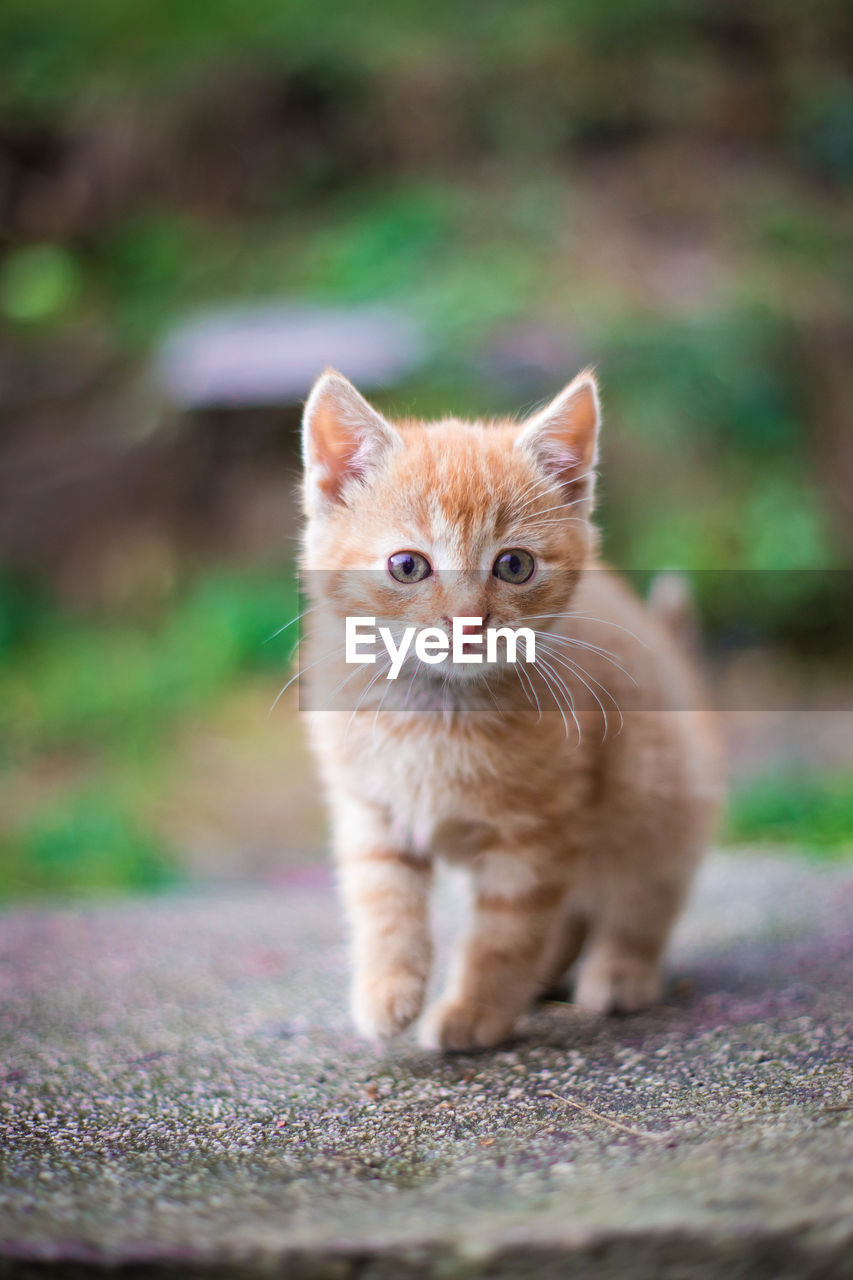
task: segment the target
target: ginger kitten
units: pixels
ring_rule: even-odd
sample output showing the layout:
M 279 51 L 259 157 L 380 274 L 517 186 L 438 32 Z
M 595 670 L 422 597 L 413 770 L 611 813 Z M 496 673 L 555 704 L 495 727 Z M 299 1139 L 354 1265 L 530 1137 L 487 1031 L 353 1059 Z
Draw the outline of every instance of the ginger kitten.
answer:
M 352 1011 L 357 1028 L 369 1038 L 390 1038 L 421 1015 L 432 957 L 428 912 L 433 865 L 440 857 L 465 869 L 472 885 L 472 914 L 445 993 L 423 1018 L 420 1037 L 425 1045 L 454 1051 L 495 1044 L 509 1037 L 525 1008 L 579 960 L 574 1000 L 584 1009 L 601 1013 L 637 1010 L 660 997 L 662 953 L 710 834 L 718 785 L 712 742 L 698 708 L 693 676 L 670 628 L 596 560 L 596 534 L 591 521 L 599 423 L 599 399 L 593 374 L 582 373 L 549 405 L 526 422 L 388 422 L 340 375 L 330 370 L 317 381 L 306 405 L 303 427 L 305 532 L 301 565 L 313 612 L 300 658 L 318 709 L 310 712 L 310 730 L 332 817 L 334 848 L 353 945 Z M 450 633 L 453 617 L 479 617 L 485 626 L 530 626 L 538 639 L 534 663 L 427 664 L 410 651 L 397 680 L 387 680 L 388 662 L 355 667 L 343 660 L 342 631 L 345 615 L 369 616 L 399 632 L 400 620 Z M 473 650 L 483 635 L 469 622 Z

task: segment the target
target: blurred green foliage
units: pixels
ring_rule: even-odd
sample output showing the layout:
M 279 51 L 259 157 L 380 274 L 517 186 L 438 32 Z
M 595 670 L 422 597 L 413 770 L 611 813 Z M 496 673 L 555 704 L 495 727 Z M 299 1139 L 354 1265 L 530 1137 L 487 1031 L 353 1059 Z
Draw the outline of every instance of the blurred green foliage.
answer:
M 694 316 L 622 309 L 605 288 L 596 295 L 565 296 L 564 279 L 540 247 L 554 242 L 566 194 L 552 184 L 519 182 L 496 199 L 491 192 L 433 179 L 359 185 L 327 202 L 322 212 L 294 213 L 285 222 L 255 221 L 248 237 L 242 224 L 210 224 L 175 212 L 136 216 L 97 243 L 91 265 L 92 287 L 129 343 L 147 343 L 185 309 L 215 297 L 288 295 L 335 303 L 397 300 L 413 309 L 426 326 L 434 350 L 430 369 L 386 400 L 390 411 L 504 413 L 512 393 L 505 379 L 482 363 L 491 333 L 513 327 L 521 317 L 579 332 L 601 375 L 608 426 L 601 500 L 608 555 L 621 566 L 749 569 L 823 569 L 841 562 L 826 503 L 810 475 L 809 430 L 792 318 L 769 304 L 733 297 Z M 757 218 L 753 235 L 757 253 L 770 245 L 780 260 L 805 260 L 822 273 L 853 240 L 840 222 L 781 208 Z M 630 436 L 647 455 L 648 474 L 638 468 L 635 485 L 611 492 L 606 469 Z M 539 381 L 536 395 L 558 390 Z M 705 506 L 696 481 L 706 482 Z
M 785 844 L 795 845 L 802 851 L 823 854 L 853 852 L 853 775 L 846 773 L 822 775 L 800 771 L 774 771 L 736 787 L 731 799 L 723 838 L 732 843 Z
M 401 301 L 415 308 L 439 348 L 438 357 L 463 345 L 470 354 L 493 324 L 523 314 L 531 299 L 546 292 L 547 266 L 530 247 L 554 230 L 558 204 L 545 193 L 521 188 L 497 204 L 445 181 L 411 181 L 356 186 L 324 204 L 323 210 L 292 211 L 287 219 L 255 218 L 249 235 L 244 223 L 211 222 L 174 209 L 138 214 L 115 227 L 94 246 L 88 258 L 89 303 L 107 312 L 129 345 L 146 345 L 188 307 L 230 297 L 306 297 L 333 302 Z
M 106 794 L 99 788 L 72 794 L 47 809 L 34 814 L 19 830 L 0 840 L 0 898 L 76 892 L 152 891 L 176 885 L 181 881 L 176 854 L 158 835 L 149 830 L 112 795 Z
M 71 618 L 63 612 L 43 611 L 40 616 L 25 594 L 2 588 L 0 598 L 6 602 L 6 631 L 19 641 L 8 646 L 0 668 L 0 740 L 3 758 L 19 760 L 38 752 L 96 743 L 104 748 L 124 742 L 146 743 L 175 717 L 198 710 L 223 690 L 242 671 L 283 667 L 295 641 L 291 629 L 274 634 L 296 614 L 296 592 L 291 577 L 249 572 L 206 576 L 193 584 L 170 605 L 158 623 L 149 627 Z
M 60 246 L 42 245 L 21 249 L 9 255 L 0 267 L 0 312 L 7 320 L 24 324 L 51 321 L 66 312 L 74 302 L 82 284 L 82 273 L 74 257 Z
M 716 23 L 725 33 L 741 6 L 669 0 L 534 0 L 520 7 L 509 0 L 373 0 L 356 11 L 332 0 L 255 0 L 251 5 L 235 0 L 126 0 L 119 6 L 107 0 L 77 0 L 71 5 L 54 0 L 5 0 L 0 25 L 0 45 L 5 51 L 0 70 L 6 100 L 25 107 L 63 104 L 87 93 L 135 81 L 160 87 L 227 58 L 261 59 L 285 67 L 308 61 L 350 65 L 373 71 L 395 66 L 407 67 L 437 56 L 479 63 L 487 51 L 489 65 L 499 70 L 568 43 L 588 54 L 646 56 L 701 48 Z M 813 0 L 807 8 L 791 0 L 753 0 L 747 19 L 758 34 L 777 28 L 790 39 L 808 35 L 843 36 L 850 15 L 844 0 Z M 832 119 L 840 110 L 831 87 L 823 89 L 827 104 L 812 125 L 832 138 Z M 804 97 L 809 81 L 804 75 L 797 86 Z
M 575 361 L 594 360 L 602 379 L 607 426 L 599 509 L 609 559 L 648 574 L 657 567 L 696 568 L 695 587 L 712 636 L 828 645 L 847 630 L 852 603 L 827 572 L 850 552 L 817 475 L 814 370 L 803 371 L 804 336 L 815 318 L 845 325 L 853 312 L 853 96 L 848 75 L 851 16 L 847 0 L 528 0 L 374 0 L 359 6 L 304 0 L 5 0 L 0 10 L 0 187 L 21 228 L 0 240 L 0 318 L 24 347 L 77 330 L 99 334 L 122 357 L 143 355 L 189 310 L 208 303 L 279 296 L 339 303 L 399 301 L 423 322 L 433 351 L 429 367 L 382 399 L 390 412 L 500 414 L 556 391 Z M 0 893 L 167 884 L 176 856 L 147 817 L 170 732 L 258 671 L 283 669 L 292 633 L 264 642 L 298 607 L 289 577 L 246 572 L 204 574 L 177 593 L 150 623 L 75 617 L 19 583 L 0 583 L 0 772 L 75 758 L 74 778 L 42 807 L 38 795 L 0 836 Z M 734 794 L 729 837 L 838 848 L 849 843 L 851 781 L 773 775 Z M 550 334 L 554 379 L 498 353 L 520 330 Z M 637 271 L 638 254 L 658 268 Z
M 178 859 L 161 832 L 150 825 L 146 814 L 170 766 L 169 735 L 178 722 L 205 710 L 251 672 L 281 671 L 284 682 L 295 638 L 296 588 L 289 573 L 249 573 L 208 575 L 187 586 L 149 626 L 77 619 L 7 582 L 0 587 L 0 714 L 0 796 L 26 766 L 52 760 L 60 773 L 68 761 L 69 782 L 46 805 L 25 806 L 24 816 L 0 829 L 0 897 L 43 892 L 161 888 L 179 880 Z

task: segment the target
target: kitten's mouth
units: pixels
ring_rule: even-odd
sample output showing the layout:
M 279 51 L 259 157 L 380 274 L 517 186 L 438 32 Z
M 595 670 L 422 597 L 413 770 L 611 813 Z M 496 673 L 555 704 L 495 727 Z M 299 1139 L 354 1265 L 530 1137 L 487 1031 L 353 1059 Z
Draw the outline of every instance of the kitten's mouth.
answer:
M 499 656 L 496 661 L 489 661 L 486 656 L 486 645 L 485 637 L 481 643 L 468 642 L 465 650 L 477 661 L 462 663 L 454 662 L 451 658 L 436 667 L 418 662 L 419 675 L 435 683 L 451 683 L 459 685 L 486 684 L 489 680 L 503 675 L 511 670 L 511 664 L 504 658 Z

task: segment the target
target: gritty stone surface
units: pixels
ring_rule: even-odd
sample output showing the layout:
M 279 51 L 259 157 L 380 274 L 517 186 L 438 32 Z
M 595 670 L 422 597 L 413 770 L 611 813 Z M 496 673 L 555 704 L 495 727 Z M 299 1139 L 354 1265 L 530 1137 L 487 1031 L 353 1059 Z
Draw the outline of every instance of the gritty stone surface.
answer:
M 745 854 L 709 862 L 672 951 L 670 993 L 661 1008 L 632 1018 L 596 1019 L 559 1004 L 544 1005 L 525 1022 L 518 1042 L 497 1051 L 441 1058 L 417 1050 L 411 1037 L 381 1052 L 356 1040 L 346 1013 L 346 955 L 329 876 L 319 868 L 292 875 L 279 887 L 52 911 L 21 911 L 0 917 L 0 1147 L 0 1277 L 89 1276 L 107 1268 L 125 1276 L 403 1277 L 407 1276 L 830 1277 L 853 1275 L 853 1083 L 851 1069 L 853 870 Z M 446 934 L 457 922 L 453 890 L 446 887 L 437 916 Z

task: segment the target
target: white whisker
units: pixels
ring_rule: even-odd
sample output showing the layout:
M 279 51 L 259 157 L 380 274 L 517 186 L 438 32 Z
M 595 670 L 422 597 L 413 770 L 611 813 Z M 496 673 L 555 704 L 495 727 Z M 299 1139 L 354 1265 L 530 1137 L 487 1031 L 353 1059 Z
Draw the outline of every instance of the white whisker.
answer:
M 621 665 L 611 653 L 601 647 L 588 642 L 550 632 L 534 630 L 534 635 L 541 635 L 557 643 L 599 654 L 606 661 L 620 670 L 637 687 L 637 680 L 625 667 Z
M 417 658 L 413 662 L 413 668 L 412 673 L 403 703 L 404 709 L 408 708 L 409 699 L 413 688 L 414 682 L 419 670 L 419 664 Z
M 525 530 L 562 526 L 572 523 L 579 523 L 583 525 L 589 525 L 589 521 L 585 519 L 576 517 L 557 517 L 541 518 L 537 517 L 531 520 L 529 524 L 524 523 Z
M 330 705 L 334 698 L 345 686 L 361 669 L 361 664 L 353 666 L 353 668 L 336 687 L 329 696 L 328 701 Z
M 554 505 L 536 513 L 540 516 L 544 516 L 556 511 L 573 508 L 588 501 L 588 498 L 579 498 L 563 503 Z
M 574 722 L 578 737 L 577 745 L 581 746 L 582 734 L 581 726 L 576 714 L 573 696 L 565 683 L 549 662 L 540 656 L 539 660 L 540 666 L 544 666 L 556 683 L 566 696 L 567 700 L 567 707 Z
M 523 621 L 530 621 L 543 619 L 554 620 L 566 618 L 579 619 L 613 627 L 622 631 L 629 635 L 645 648 L 649 647 L 644 641 L 628 628 L 612 621 L 594 616 L 584 611 L 577 611 L 573 612 L 557 612 L 538 615 L 532 615 L 518 620 Z
M 538 721 L 542 720 L 542 708 L 530 673 L 526 671 L 523 664 L 515 663 L 514 668 L 524 689 L 527 685 L 530 691 L 538 713 Z
M 537 672 L 547 687 L 553 699 L 564 724 L 565 735 L 567 742 L 569 737 L 568 722 L 562 705 L 546 673 L 547 664 L 541 659 L 537 668 Z
M 392 681 L 386 679 L 386 686 L 379 701 L 375 711 L 373 721 L 371 733 L 371 741 L 374 742 L 378 717 L 388 693 L 392 686 Z
M 619 728 L 617 732 L 617 737 L 624 727 L 624 719 L 621 708 L 611 692 L 587 670 L 563 654 L 553 652 L 548 645 L 540 640 L 551 661 L 559 663 L 574 674 L 588 690 L 600 708 L 603 720 L 603 741 L 608 736 L 609 724 L 606 709 L 592 686 L 595 685 L 613 704 L 619 716 Z M 590 680 L 592 685 L 586 682 Z
M 335 650 L 323 655 L 314 662 L 303 668 L 298 669 L 294 674 L 282 687 L 273 702 L 267 715 L 271 715 L 283 695 L 286 691 L 299 677 L 320 664 L 320 663 L 340 654 L 345 653 L 345 646 L 338 646 Z
M 519 496 L 521 498 L 525 497 L 533 489 L 540 485 L 546 485 L 541 493 L 534 493 L 520 506 L 514 505 L 514 514 L 517 516 L 527 507 L 540 500 L 549 492 L 559 492 L 563 489 L 560 481 L 549 481 L 544 478 L 535 481 L 524 489 Z
M 362 703 L 378 679 L 386 673 L 390 668 L 391 664 L 389 660 L 384 665 L 379 667 L 359 696 L 348 721 L 344 734 L 343 741 L 346 742 L 352 722 Z
M 318 606 L 314 605 L 304 610 L 291 619 L 281 627 L 275 631 L 263 641 L 264 645 L 270 642 L 310 613 L 314 612 Z

